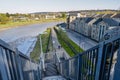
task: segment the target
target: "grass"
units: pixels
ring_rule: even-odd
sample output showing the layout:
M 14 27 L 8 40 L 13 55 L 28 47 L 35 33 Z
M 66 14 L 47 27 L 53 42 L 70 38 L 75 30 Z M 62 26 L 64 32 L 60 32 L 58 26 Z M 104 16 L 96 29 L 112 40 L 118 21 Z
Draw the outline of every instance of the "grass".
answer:
M 41 53 L 40 46 L 40 35 L 38 35 L 37 40 L 37 41 L 33 50 L 30 55 L 31 59 L 33 59 L 33 60 L 38 62 L 39 61 L 40 51 Z M 46 53 L 47 49 L 47 45 L 49 44 L 49 38 L 51 30 L 49 27 L 44 33 L 46 34 L 41 34 L 42 43 L 43 53 Z
M 18 26 L 28 25 L 33 24 L 38 24 L 36 23 L 40 24 L 39 23 L 51 22 L 64 21 L 66 20 L 62 18 L 57 18 L 55 19 L 47 19 L 37 20 L 23 21 L 18 21 L 14 22 L 10 21 L 5 24 L 0 24 L 0 29 L 2 30 L 12 28 Z
M 79 52 L 83 52 L 83 49 L 81 48 L 75 43 L 71 39 L 70 40 L 66 33 L 60 29 L 56 27 L 54 28 L 57 34 L 58 40 L 60 42 L 61 45 L 71 57 L 76 55 L 76 54 L 66 42 L 68 42 L 74 49 L 78 54 Z M 67 41 L 65 42 L 65 41 Z M 64 40 L 63 40 L 64 39 Z

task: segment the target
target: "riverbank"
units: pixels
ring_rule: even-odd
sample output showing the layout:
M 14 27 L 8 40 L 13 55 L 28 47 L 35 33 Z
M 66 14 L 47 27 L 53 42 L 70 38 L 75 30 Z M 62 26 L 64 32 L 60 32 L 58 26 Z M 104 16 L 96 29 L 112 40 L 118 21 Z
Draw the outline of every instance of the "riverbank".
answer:
M 44 23 L 49 22 L 56 22 L 61 21 L 59 22 L 64 21 L 66 20 L 62 18 L 58 18 L 60 19 L 49 19 L 35 20 L 26 21 L 22 21 L 18 22 L 20 21 L 14 22 L 9 22 L 5 24 L 0 24 L 0 31 L 6 30 L 7 29 L 14 28 L 19 26 L 19 27 L 27 25 L 36 24 Z

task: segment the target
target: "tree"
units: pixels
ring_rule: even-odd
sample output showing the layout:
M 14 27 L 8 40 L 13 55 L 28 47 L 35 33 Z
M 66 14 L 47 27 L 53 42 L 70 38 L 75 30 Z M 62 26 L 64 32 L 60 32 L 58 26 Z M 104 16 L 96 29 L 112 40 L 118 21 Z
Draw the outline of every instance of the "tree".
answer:
M 6 15 L 7 14 L 0 14 L 0 23 L 2 24 L 6 24 L 7 23 L 9 19 Z
M 8 14 L 7 12 L 6 15 L 9 19 L 10 15 L 9 12 Z
M 66 18 L 66 14 L 64 13 L 62 13 L 62 18 Z

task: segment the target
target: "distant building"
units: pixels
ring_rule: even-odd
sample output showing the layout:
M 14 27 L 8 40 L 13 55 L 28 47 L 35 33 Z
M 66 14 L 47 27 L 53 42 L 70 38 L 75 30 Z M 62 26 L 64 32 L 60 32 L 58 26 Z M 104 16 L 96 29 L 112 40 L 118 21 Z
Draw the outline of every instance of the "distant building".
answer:
M 116 21 L 110 18 L 98 18 L 92 25 L 91 38 L 97 41 L 101 41 L 103 37 L 105 32 L 111 27 L 115 26 L 119 26 L 119 23 Z
M 77 13 L 68 13 L 67 18 L 67 28 L 71 27 L 69 26 L 73 27 L 75 23 L 74 22 L 75 19 L 81 17 L 86 17 L 86 15 L 85 14 Z M 71 22 L 72 22 L 72 23 L 71 24 Z
M 83 33 L 85 36 L 89 36 L 90 38 L 91 34 L 91 27 L 88 23 L 95 18 L 88 17 L 90 18 L 85 18 L 83 29 Z
M 84 35 L 85 36 L 86 36 L 94 40 L 100 42 L 98 41 L 102 41 L 104 36 L 105 32 L 111 29 L 112 28 L 116 27 L 120 27 L 120 14 L 102 14 L 92 15 L 95 17 L 90 17 L 80 16 L 80 15 L 79 13 L 75 14 L 77 13 L 72 14 L 74 13 L 70 14 L 69 14 L 67 18 L 67 28 L 77 32 Z
M 57 17 L 54 15 L 45 15 L 45 19 L 55 19 Z

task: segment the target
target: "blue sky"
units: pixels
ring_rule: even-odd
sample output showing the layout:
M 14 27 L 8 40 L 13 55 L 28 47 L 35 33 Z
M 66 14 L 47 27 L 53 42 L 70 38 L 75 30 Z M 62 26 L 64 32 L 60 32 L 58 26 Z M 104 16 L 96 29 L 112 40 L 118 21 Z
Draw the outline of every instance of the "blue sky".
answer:
M 25 13 L 38 12 L 51 11 L 55 12 L 54 11 L 56 12 L 57 11 L 64 11 L 79 10 L 84 10 L 88 9 L 86 10 L 93 9 L 118 9 L 120 6 L 120 0 L 0 0 L 0 14 L 1 12 L 4 13 L 8 12 L 11 13 Z

